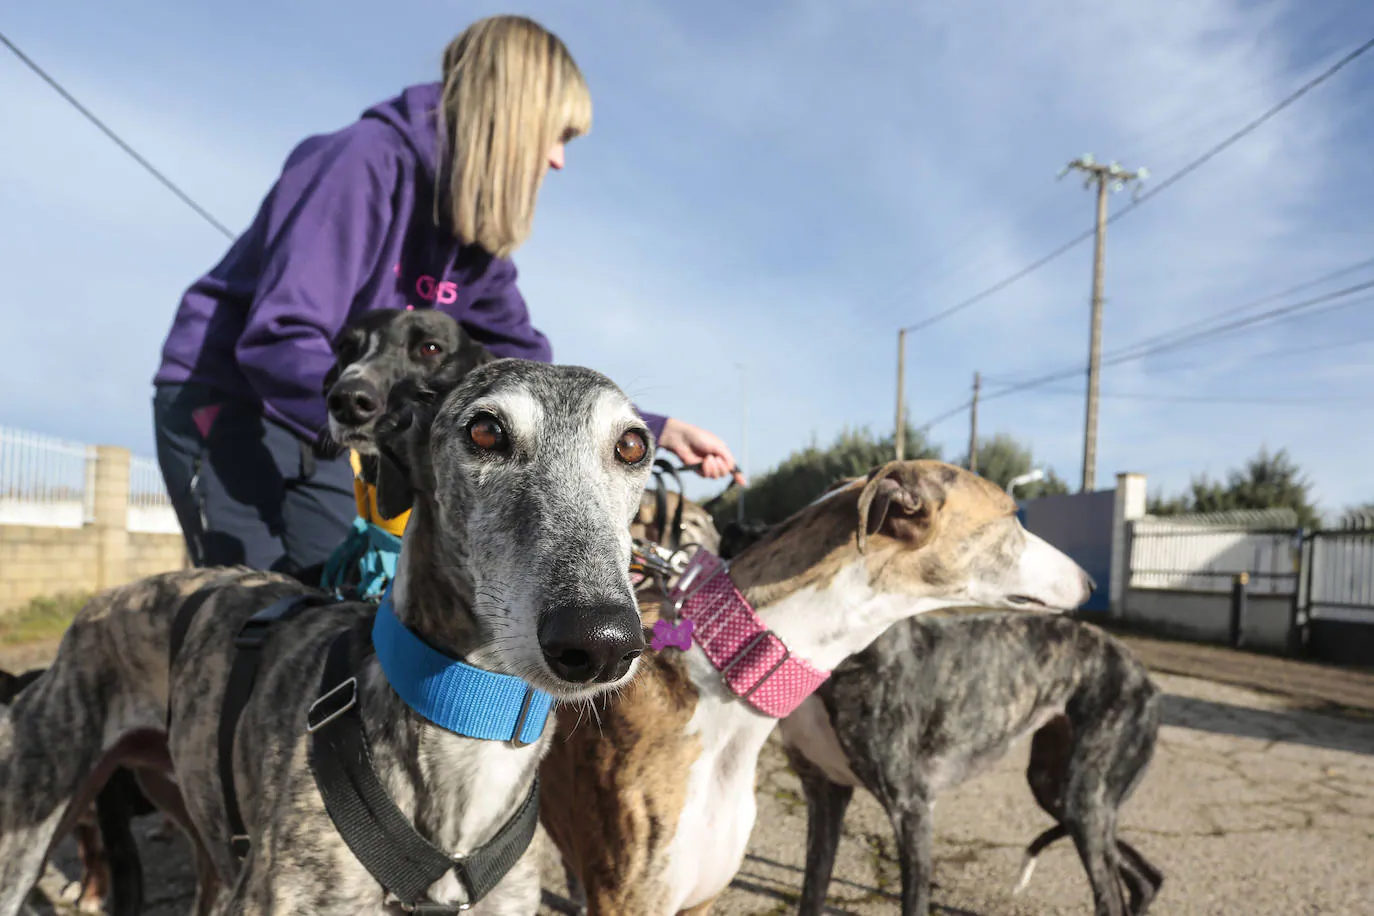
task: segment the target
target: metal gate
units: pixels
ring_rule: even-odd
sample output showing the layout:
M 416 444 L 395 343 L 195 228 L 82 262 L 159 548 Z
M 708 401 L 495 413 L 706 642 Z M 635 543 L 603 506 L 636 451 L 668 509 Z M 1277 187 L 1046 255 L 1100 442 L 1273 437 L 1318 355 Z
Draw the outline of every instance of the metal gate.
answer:
M 1344 529 L 1315 531 L 1305 535 L 1303 551 L 1303 575 L 1300 593 L 1298 622 L 1307 652 L 1312 657 L 1337 663 L 1374 666 L 1374 527 L 1363 526 Z

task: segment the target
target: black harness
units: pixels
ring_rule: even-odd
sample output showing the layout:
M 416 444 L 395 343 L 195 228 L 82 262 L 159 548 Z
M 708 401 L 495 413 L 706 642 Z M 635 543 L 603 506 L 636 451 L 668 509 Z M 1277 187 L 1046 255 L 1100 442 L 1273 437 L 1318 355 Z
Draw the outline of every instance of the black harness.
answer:
M 357 667 L 372 650 L 370 640 L 360 637 L 358 628 L 350 627 L 331 641 L 317 695 L 306 715 L 311 769 L 329 815 L 345 843 L 378 883 L 408 912 L 437 916 L 465 911 L 492 890 L 523 855 L 538 828 L 538 777 L 519 808 L 490 841 L 465 856 L 449 856 L 425 839 L 392 800 L 378 777 L 358 706 Z M 253 691 L 262 650 L 276 624 L 291 620 L 310 609 L 334 603 L 336 599 L 318 592 L 280 598 L 247 619 L 236 634 L 234 654 L 218 728 L 218 762 L 232 855 L 241 862 L 251 848 L 234 787 L 233 750 L 236 727 Z M 174 663 L 198 611 L 216 590 L 213 583 L 188 597 L 172 622 L 169 659 Z M 428 900 L 428 888 L 452 871 L 466 893 L 467 904 L 441 904 Z
M 654 527 L 658 533 L 657 542 L 664 545 L 673 545 L 673 550 L 681 547 L 685 493 L 677 467 L 671 462 L 665 459 L 658 459 L 654 462 L 653 469 L 655 484 L 655 510 Z M 667 487 L 665 481 L 665 476 L 671 476 L 676 486 L 680 498 L 670 521 L 668 515 Z

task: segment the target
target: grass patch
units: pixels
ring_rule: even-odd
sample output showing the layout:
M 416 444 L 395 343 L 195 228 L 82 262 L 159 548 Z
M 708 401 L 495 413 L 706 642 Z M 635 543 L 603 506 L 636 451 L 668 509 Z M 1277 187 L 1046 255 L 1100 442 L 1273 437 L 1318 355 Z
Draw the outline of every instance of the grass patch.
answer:
M 63 634 L 76 614 L 90 598 L 87 594 L 64 594 L 59 596 L 34 598 L 24 605 L 0 616 L 0 645 L 18 645 L 56 638 Z

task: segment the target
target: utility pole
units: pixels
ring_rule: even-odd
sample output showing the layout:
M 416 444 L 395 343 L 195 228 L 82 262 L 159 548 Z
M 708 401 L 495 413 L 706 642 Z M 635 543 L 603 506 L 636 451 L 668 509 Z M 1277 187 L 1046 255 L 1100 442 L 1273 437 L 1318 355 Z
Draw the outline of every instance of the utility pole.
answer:
M 898 461 L 904 460 L 905 442 L 904 367 L 905 343 L 907 330 L 903 327 L 898 334 L 898 348 L 895 433 L 895 456 Z
M 974 371 L 973 394 L 971 405 L 970 424 L 969 470 L 977 474 L 978 469 L 978 408 L 981 383 L 980 372 Z
M 1142 168 L 1132 172 L 1124 170 L 1116 163 L 1098 164 L 1090 154 L 1071 161 L 1061 172 L 1060 178 L 1073 169 L 1085 173 L 1085 188 L 1096 184 L 1097 198 L 1089 357 L 1087 375 L 1087 391 L 1081 492 L 1089 492 L 1095 489 L 1102 312 L 1103 306 L 1103 280 L 1105 249 L 1105 236 L 1108 213 L 1107 190 L 1120 191 L 1127 183 L 1140 181 L 1149 176 L 1147 170 Z

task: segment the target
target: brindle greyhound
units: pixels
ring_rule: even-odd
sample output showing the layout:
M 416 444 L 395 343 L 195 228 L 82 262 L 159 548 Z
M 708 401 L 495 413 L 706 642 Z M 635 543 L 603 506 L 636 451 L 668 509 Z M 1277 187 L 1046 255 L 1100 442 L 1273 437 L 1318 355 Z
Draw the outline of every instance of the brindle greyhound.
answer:
M 801 779 L 808 803 L 807 864 L 799 914 L 817 916 L 822 912 L 845 811 L 855 786 L 867 788 L 885 808 L 895 831 L 902 876 L 902 913 L 911 916 L 929 913 L 932 844 L 931 812 L 936 796 L 995 765 L 1022 737 L 1034 733 L 1027 775 L 1035 800 L 1057 823 L 1029 844 L 1022 888 L 1040 851 L 1066 835 L 1073 838 L 1088 875 L 1098 916 L 1144 916 L 1164 880 L 1159 870 L 1116 834 L 1118 810 L 1142 778 L 1153 753 L 1159 723 L 1158 692 L 1145 669 L 1123 645 L 1096 627 L 1054 614 L 981 614 L 938 619 L 911 619 L 892 628 L 862 652 L 849 659 L 780 726 L 789 760 Z M 1121 883 L 1129 889 L 1129 904 L 1122 896 Z
M 473 913 L 532 913 L 539 898 L 536 864 L 528 853 L 477 876 L 462 857 L 504 844 L 514 823 L 523 831 L 537 765 L 550 740 L 536 705 L 588 698 L 628 681 L 644 644 L 630 579 L 630 521 L 647 480 L 652 452 L 651 436 L 620 389 L 589 370 L 501 359 L 461 380 L 435 378 L 430 392 L 398 385 L 375 433 L 381 450 L 379 498 L 391 516 L 414 504 L 390 603 L 332 603 L 289 577 L 243 570 L 196 570 L 155 577 L 98 595 L 72 622 L 52 666 L 0 716 L 0 915 L 17 914 L 69 812 L 81 812 L 117 763 L 174 771 L 196 827 L 231 889 L 215 903 L 219 913 L 398 913 L 398 904 L 360 858 L 386 852 L 400 833 L 432 851 L 443 870 L 399 908 L 448 913 L 471 901 L 474 886 L 492 885 Z M 307 598 L 303 612 L 270 628 L 260 648 L 255 686 L 230 737 L 232 782 L 247 826 L 247 857 L 236 860 L 215 738 L 235 650 L 250 618 L 284 598 Z M 456 673 L 523 698 L 517 717 L 503 698 L 500 710 L 452 709 L 445 697 L 425 698 L 423 676 Z M 349 811 L 322 799 L 321 787 L 340 789 L 327 773 L 343 768 L 351 775 L 371 767 L 376 794 L 355 790 Z M 499 725 L 507 738 L 464 737 L 433 722 L 500 711 L 513 713 Z M 374 816 L 390 832 L 343 839 L 335 826 L 350 816 Z M 326 753 L 345 719 L 356 720 L 356 754 Z M 192 595 L 199 603 L 172 662 L 173 629 Z M 434 671 L 397 666 L 397 645 L 412 659 L 442 660 Z M 326 680 L 337 661 L 353 677 Z M 413 874 L 431 875 L 428 860 Z
M 599 720 L 573 728 L 576 712 L 560 710 L 559 736 L 540 770 L 545 792 L 564 801 L 544 808 L 542 818 L 592 914 L 663 916 L 680 913 L 704 914 L 732 879 L 742 860 L 755 816 L 754 784 L 758 752 L 779 719 L 823 674 L 905 617 L 955 605 L 1067 608 L 1079 605 L 1091 591 L 1090 579 L 1070 559 L 1020 527 L 1008 495 L 974 474 L 934 461 L 908 461 L 886 465 L 860 481 L 840 487 L 780 525 L 736 558 L 726 577 L 709 577 L 712 558 L 699 553 L 664 609 L 681 608 L 669 637 L 686 651 L 666 647 L 646 657 L 643 674 L 612 702 L 597 702 Z M 749 668 L 748 682 L 735 677 Z
M 121 767 L 115 771 L 98 795 L 94 805 L 82 814 L 74 827 L 82 873 L 76 887 L 75 908 L 82 913 L 103 913 L 108 902 L 112 916 L 137 916 L 143 908 L 143 889 L 141 859 L 130 821 L 134 817 L 152 813 L 157 809 L 140 789 L 133 773 Z M 16 675 L 0 670 L 0 704 L 11 704 L 19 692 L 42 675 L 42 669 L 32 669 Z

